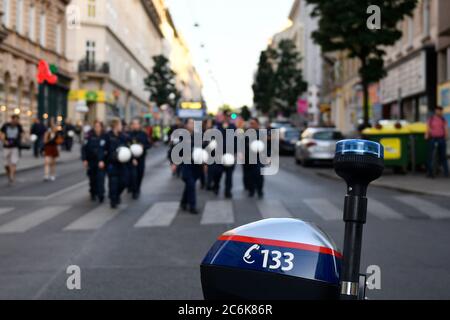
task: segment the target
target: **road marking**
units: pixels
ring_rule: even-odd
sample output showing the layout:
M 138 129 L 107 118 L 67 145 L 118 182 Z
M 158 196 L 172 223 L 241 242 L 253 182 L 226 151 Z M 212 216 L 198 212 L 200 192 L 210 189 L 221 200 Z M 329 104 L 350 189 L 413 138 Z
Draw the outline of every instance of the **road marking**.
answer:
M 22 196 L 24 197 L 18 196 L 6 196 L 0 197 L 0 200 L 11 201 L 47 201 L 64 194 L 82 187 L 86 186 L 90 182 L 86 181 L 83 181 L 78 183 L 64 189 L 55 192 L 46 196 Z
M 21 217 L 6 224 L 0 227 L 0 234 L 17 233 L 22 233 L 27 231 L 33 228 L 38 226 L 43 223 L 70 209 L 70 206 L 56 206 L 52 207 L 46 207 Z
M 202 225 L 229 224 L 233 224 L 234 222 L 233 206 L 231 201 L 220 200 L 222 201 L 207 201 L 205 207 L 202 217 L 201 222 Z
M 381 202 L 377 200 L 371 198 L 369 199 L 368 200 L 368 211 L 369 213 L 374 215 L 381 219 L 391 219 L 400 220 L 405 218 L 405 217 L 391 208 L 387 206 Z
M 0 216 L 10 212 L 14 210 L 14 208 L 0 208 Z
M 311 210 L 317 214 L 323 219 L 329 221 L 334 221 L 342 219 L 342 211 L 329 201 L 326 199 L 305 199 L 304 202 Z
M 446 219 L 450 218 L 450 211 L 443 208 L 431 202 L 421 199 L 416 196 L 400 196 L 395 198 L 405 204 L 410 206 L 414 208 L 423 214 L 433 219 Z
M 260 213 L 264 219 L 273 218 L 291 218 L 292 214 L 288 211 L 281 201 L 277 200 L 274 200 L 270 199 L 272 200 L 267 200 L 257 201 L 257 206 Z
M 63 230 L 68 231 L 85 231 L 96 230 L 104 226 L 108 222 L 118 215 L 122 211 L 126 209 L 127 205 L 122 205 L 117 209 L 112 209 L 106 204 L 98 207 L 92 210 L 80 218 L 69 225 Z
M 179 202 L 158 202 L 151 207 L 140 219 L 135 225 L 134 227 L 138 228 L 159 227 L 165 227 L 170 225 L 176 216 L 178 212 L 179 206 Z

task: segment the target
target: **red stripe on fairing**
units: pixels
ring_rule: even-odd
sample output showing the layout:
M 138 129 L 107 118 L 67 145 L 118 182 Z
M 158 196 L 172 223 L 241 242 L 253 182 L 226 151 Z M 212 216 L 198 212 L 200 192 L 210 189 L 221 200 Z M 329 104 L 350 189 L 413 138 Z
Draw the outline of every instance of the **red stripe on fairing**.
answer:
M 274 240 L 259 238 L 242 236 L 234 235 L 223 235 L 217 239 L 220 241 L 234 241 L 239 242 L 256 244 L 282 247 L 302 250 L 315 252 L 323 254 L 328 254 L 334 256 L 338 258 L 342 258 L 342 254 L 330 248 L 318 246 L 302 243 Z

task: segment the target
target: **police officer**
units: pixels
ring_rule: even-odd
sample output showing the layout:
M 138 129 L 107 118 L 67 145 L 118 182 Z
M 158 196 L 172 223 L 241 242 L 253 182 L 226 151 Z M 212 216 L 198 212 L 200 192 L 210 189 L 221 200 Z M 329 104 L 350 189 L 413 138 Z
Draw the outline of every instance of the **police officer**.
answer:
M 122 193 L 129 184 L 129 163 L 121 163 L 118 158 L 118 148 L 123 147 L 128 147 L 129 143 L 129 139 L 123 132 L 122 122 L 118 119 L 114 119 L 111 124 L 111 131 L 106 134 L 106 145 L 105 147 L 107 155 L 107 171 L 109 183 L 109 195 L 111 208 L 115 209 L 121 202 L 120 198 Z
M 251 145 L 252 141 L 248 138 L 252 135 L 247 135 L 245 142 L 245 164 L 244 164 L 247 176 L 245 181 L 248 192 L 249 197 L 254 197 L 256 192 L 259 198 L 263 198 L 264 196 L 263 188 L 264 184 L 264 177 L 261 172 L 261 171 L 264 166 L 261 161 L 260 154 L 254 154 L 256 150 L 252 150 Z M 252 118 L 249 123 L 249 130 L 256 130 L 256 138 L 259 139 L 261 138 L 260 131 L 260 126 L 259 122 L 257 118 Z M 270 144 L 266 143 L 265 147 L 268 154 L 270 157 Z M 253 154 L 251 157 L 251 152 Z
M 181 209 L 185 211 L 189 210 L 190 214 L 198 214 L 197 206 L 196 191 L 196 181 L 200 178 L 203 168 L 203 164 L 195 164 L 191 155 L 190 160 L 181 164 L 181 177 L 185 184 L 185 186 L 182 197 L 180 205 Z M 190 132 L 191 136 L 190 140 L 191 148 L 191 152 L 194 148 L 194 120 L 190 119 L 186 123 L 185 128 Z
M 214 182 L 213 191 L 218 195 L 220 187 L 220 182 L 223 174 L 225 176 L 225 197 L 231 200 L 232 196 L 233 174 L 235 169 L 235 165 L 229 166 L 224 166 L 223 164 L 218 166 L 216 177 Z M 232 151 L 235 155 L 236 151 L 236 140 L 233 135 L 233 141 L 227 138 L 226 130 L 231 130 L 235 132 L 237 128 L 231 121 L 231 116 L 229 111 L 225 111 L 223 115 L 224 119 L 222 123 L 217 125 L 217 129 L 222 133 L 223 139 L 223 154 L 227 153 L 227 146 L 233 145 L 234 147 Z
M 64 127 L 64 147 L 66 151 L 71 152 L 72 150 L 75 133 L 75 127 L 72 123 L 70 119 L 66 119 Z
M 84 166 L 87 170 L 87 174 L 89 178 L 91 200 L 94 201 L 98 200 L 100 203 L 104 203 L 105 183 L 105 171 L 106 167 L 105 162 L 105 145 L 106 143 L 103 125 L 99 120 L 94 123 L 94 129 L 87 134 L 82 150 L 82 159 Z
M 131 131 L 129 131 L 128 136 L 130 140 L 130 145 L 136 144 L 141 145 L 143 149 L 143 154 L 139 157 L 133 157 L 130 167 L 130 190 L 132 194 L 133 199 L 138 199 L 140 195 L 143 178 L 145 174 L 145 168 L 147 151 L 151 148 L 151 144 L 147 135 L 142 129 L 141 123 L 139 119 L 135 119 L 131 122 L 130 127 Z

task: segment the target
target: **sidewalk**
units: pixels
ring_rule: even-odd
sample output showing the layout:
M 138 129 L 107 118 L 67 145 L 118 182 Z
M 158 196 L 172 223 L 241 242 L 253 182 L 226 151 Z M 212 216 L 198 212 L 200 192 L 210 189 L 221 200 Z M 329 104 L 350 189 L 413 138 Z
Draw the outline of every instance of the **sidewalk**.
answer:
M 34 158 L 32 150 L 23 150 L 22 153 L 17 170 L 20 171 L 28 170 L 40 167 L 43 167 L 44 163 L 44 158 Z M 70 162 L 78 160 L 81 158 L 80 151 L 80 145 L 75 142 L 71 152 L 60 151 L 60 156 L 58 159 L 58 163 Z M 0 176 L 5 175 L 4 166 L 3 149 L 4 148 L 0 147 Z
M 408 174 L 404 175 L 398 174 L 394 174 L 388 171 L 379 179 L 370 185 L 399 191 L 419 194 L 426 195 L 450 197 L 450 179 L 439 177 L 441 178 L 432 179 L 426 178 L 425 173 Z M 340 179 L 332 169 L 325 169 L 321 170 L 316 170 L 317 175 L 333 179 Z

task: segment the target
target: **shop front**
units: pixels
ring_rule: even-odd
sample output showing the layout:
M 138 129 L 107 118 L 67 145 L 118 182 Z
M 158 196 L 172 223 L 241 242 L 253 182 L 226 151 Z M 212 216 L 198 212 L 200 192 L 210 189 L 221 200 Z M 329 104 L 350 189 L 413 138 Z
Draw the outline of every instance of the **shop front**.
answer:
M 433 110 L 436 104 L 437 81 L 436 78 L 436 52 L 434 47 L 427 47 L 398 61 L 387 67 L 387 75 L 381 82 L 381 90 L 382 118 L 395 120 L 402 119 L 412 122 L 424 122 Z
M 37 76 L 38 80 L 38 117 L 46 122 L 52 120 L 60 123 L 66 119 L 68 114 L 68 96 L 71 79 L 58 71 L 58 67 L 54 65 L 48 65 L 44 60 L 39 63 Z

